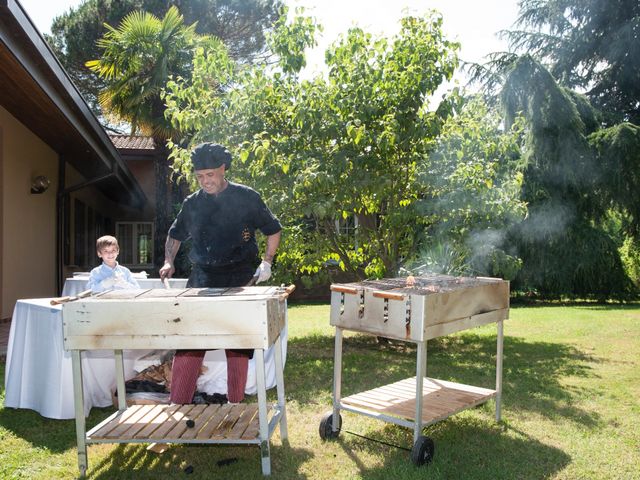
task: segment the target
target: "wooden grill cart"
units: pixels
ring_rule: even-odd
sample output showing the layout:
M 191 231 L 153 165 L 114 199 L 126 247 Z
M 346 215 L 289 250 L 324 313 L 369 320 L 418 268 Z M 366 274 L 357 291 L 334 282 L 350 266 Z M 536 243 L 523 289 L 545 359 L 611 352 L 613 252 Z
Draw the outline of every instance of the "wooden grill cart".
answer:
M 262 287 L 127 290 L 112 291 L 90 297 L 63 304 L 64 348 L 71 351 L 72 358 L 79 473 L 84 477 L 88 466 L 87 443 L 171 443 L 254 444 L 260 446 L 262 473 L 270 475 L 270 438 L 279 423 L 282 440 L 287 438 L 281 333 L 286 321 L 286 299 L 293 289 L 294 288 Z M 218 405 L 134 405 L 127 408 L 122 350 L 129 349 L 255 349 L 258 404 Z M 81 355 L 82 350 L 114 349 L 118 399 L 118 411 L 86 433 L 83 400 Z M 273 344 L 275 353 L 277 404 L 267 406 L 264 353 Z
M 503 348 L 503 321 L 508 318 L 509 304 L 509 282 L 493 278 L 473 278 L 433 275 L 429 276 L 388 279 L 332 285 L 330 323 L 336 327 L 334 359 L 333 410 L 325 415 L 320 424 L 320 436 L 324 439 L 337 438 L 342 424 L 340 409 L 414 429 L 411 459 L 417 466 L 430 462 L 433 457 L 434 445 L 430 438 L 422 435 L 423 428 L 458 412 L 495 398 L 495 419 L 500 420 Z M 416 376 L 397 382 L 341 398 L 342 368 L 342 343 L 344 330 L 366 333 L 387 338 L 415 343 L 417 347 Z M 460 384 L 426 377 L 427 351 L 427 340 L 489 323 L 497 323 L 496 390 Z

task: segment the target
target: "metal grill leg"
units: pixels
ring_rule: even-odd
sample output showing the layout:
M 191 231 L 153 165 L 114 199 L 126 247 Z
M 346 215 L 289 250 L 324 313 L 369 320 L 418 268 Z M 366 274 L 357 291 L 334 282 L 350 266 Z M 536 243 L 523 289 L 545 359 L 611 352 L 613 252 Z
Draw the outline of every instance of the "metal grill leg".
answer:
M 264 349 L 255 349 L 255 358 L 258 404 L 260 439 L 260 444 L 262 471 L 263 475 L 270 475 L 271 471 L 270 458 L 269 431 L 266 392 L 265 369 L 264 362 Z
M 282 341 L 282 337 L 279 335 L 275 342 L 274 346 L 276 377 L 277 394 L 278 400 L 278 405 L 281 411 L 280 426 L 280 432 L 281 440 L 285 441 L 288 437 L 288 432 L 286 412 L 286 400 L 284 387 L 283 368 Z
M 415 411 L 414 438 L 414 444 L 416 443 L 421 435 L 422 429 L 423 392 L 423 383 L 426 372 L 426 341 L 422 342 L 418 342 L 417 345 L 416 372 L 416 388 Z
M 86 440 L 85 431 L 86 433 L 86 425 L 84 411 L 83 383 L 82 379 L 81 350 L 71 350 L 73 383 L 74 393 L 74 403 L 76 430 L 78 461 L 80 476 L 85 477 L 88 466 L 88 462 Z
M 495 408 L 496 406 L 495 417 L 498 423 L 501 419 L 501 408 L 502 386 L 503 364 L 503 320 L 497 322 L 497 344 L 496 367 L 496 387 Z
M 340 413 L 341 391 L 342 358 L 342 341 L 343 337 L 341 328 L 336 327 L 334 351 L 334 374 L 333 397 L 332 431 L 335 432 L 340 428 Z
M 124 371 L 123 350 L 114 350 L 115 362 L 116 383 L 118 399 L 118 407 L 119 411 L 123 412 L 127 408 L 126 401 L 126 391 L 125 384 Z

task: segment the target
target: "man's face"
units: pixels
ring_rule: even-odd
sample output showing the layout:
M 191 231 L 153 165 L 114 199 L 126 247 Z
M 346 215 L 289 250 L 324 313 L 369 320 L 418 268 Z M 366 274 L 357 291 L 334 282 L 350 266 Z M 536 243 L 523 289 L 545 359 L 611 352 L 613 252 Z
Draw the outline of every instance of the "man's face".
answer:
M 224 164 L 219 167 L 211 169 L 196 170 L 195 173 L 197 180 L 201 188 L 208 194 L 215 194 L 220 192 L 224 188 L 225 182 L 224 176 L 225 170 L 225 166 Z
M 98 257 L 102 259 L 106 265 L 112 268 L 116 266 L 117 257 L 119 253 L 118 247 L 112 246 L 108 246 L 97 252 Z

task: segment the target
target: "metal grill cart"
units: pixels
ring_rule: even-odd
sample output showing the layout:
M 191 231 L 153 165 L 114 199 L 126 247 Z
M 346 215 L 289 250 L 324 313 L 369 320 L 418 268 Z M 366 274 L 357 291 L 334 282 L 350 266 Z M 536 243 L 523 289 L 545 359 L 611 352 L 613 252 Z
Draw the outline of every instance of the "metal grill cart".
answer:
M 503 321 L 509 317 L 509 281 L 492 278 L 473 278 L 432 275 L 428 276 L 387 279 L 332 285 L 330 323 L 336 327 L 334 361 L 333 410 L 325 415 L 320 424 L 319 432 L 322 439 L 332 439 L 339 435 L 342 426 L 341 409 L 413 429 L 414 433 L 411 460 L 417 465 L 431 462 L 435 446 L 430 438 L 422 435 L 423 428 L 458 412 L 495 398 L 495 420 L 500 421 L 503 347 Z M 342 346 L 344 329 L 417 344 L 416 376 L 346 397 L 341 397 L 342 371 Z M 496 386 L 494 390 L 435 379 L 426 377 L 427 353 L 427 340 L 489 323 L 497 323 Z
M 269 440 L 279 424 L 282 440 L 287 438 L 283 366 L 280 334 L 286 323 L 286 299 L 293 290 L 293 286 L 287 288 L 269 287 L 249 287 L 218 289 L 164 289 L 111 291 L 89 298 L 81 299 L 63 304 L 64 348 L 71 351 L 72 358 L 79 473 L 84 477 L 88 466 L 87 443 L 164 443 L 251 444 L 260 445 L 262 473 L 269 476 L 271 470 Z M 257 404 L 219 405 L 134 405 L 127 408 L 122 353 L 124 349 L 225 349 L 255 349 L 256 364 Z M 83 400 L 81 351 L 97 349 L 114 349 L 118 399 L 118 411 L 86 433 Z M 264 353 L 273 344 L 275 353 L 277 404 L 267 406 Z

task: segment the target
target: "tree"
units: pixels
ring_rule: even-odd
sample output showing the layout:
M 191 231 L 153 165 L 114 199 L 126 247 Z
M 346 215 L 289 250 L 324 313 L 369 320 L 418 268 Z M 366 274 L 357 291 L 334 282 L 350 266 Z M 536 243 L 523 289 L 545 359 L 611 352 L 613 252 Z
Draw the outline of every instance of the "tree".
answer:
M 97 45 L 102 49 L 102 58 L 87 62 L 87 66 L 105 80 L 107 85 L 98 98 L 107 113 L 131 124 L 133 135 L 138 131 L 154 136 L 157 154 L 155 165 L 156 193 L 156 232 L 167 232 L 169 214 L 167 198 L 168 184 L 170 180 L 166 146 L 167 139 L 175 138 L 178 132 L 165 117 L 165 107 L 160 94 L 172 76 L 186 78 L 190 77 L 194 52 L 197 48 L 224 49 L 223 45 L 216 39 L 198 36 L 195 32 L 195 25 L 187 26 L 176 8 L 171 6 L 162 20 L 146 12 L 133 12 L 125 17 L 117 28 L 107 26 L 107 32 Z M 154 257 L 159 267 L 164 257 L 162 235 L 155 235 Z
M 513 49 L 523 51 L 548 64 L 551 73 L 563 86 L 584 91 L 594 106 L 605 113 L 605 120 L 608 126 L 625 120 L 640 125 L 640 13 L 640 3 L 636 0 L 522 0 L 520 4 L 520 12 L 517 24 L 524 29 L 506 32 Z
M 637 191 L 639 162 L 635 147 L 635 126 L 622 120 L 638 121 L 640 110 L 638 82 L 640 75 L 640 5 L 637 1 L 615 0 L 522 0 L 518 25 L 523 29 L 506 32 L 514 52 L 492 54 L 487 64 L 472 66 L 473 78 L 483 81 L 490 91 L 500 88 L 507 122 L 522 115 L 526 125 L 522 149 L 527 166 L 524 177 L 523 194 L 529 205 L 529 215 L 519 228 L 513 230 L 513 239 L 525 264 L 515 284 L 547 294 L 600 295 L 624 295 L 631 290 L 624 270 L 632 272 L 632 256 L 626 259 L 623 267 L 619 252 L 623 246 L 637 243 L 639 211 L 636 196 L 628 192 Z
M 325 52 L 329 75 L 299 82 L 297 73 L 304 62 L 303 49 L 312 44 L 316 26 L 310 18 L 296 17 L 287 25 L 282 17 L 271 39 L 272 49 L 280 54 L 280 64 L 238 70 L 221 96 L 208 93 L 205 85 L 224 76 L 214 65 L 218 61 L 204 53 L 196 58 L 192 82 L 171 82 L 165 99 L 170 117 L 179 129 L 193 132 L 192 144 L 207 138 L 228 144 L 240 161 L 233 165 L 232 174 L 256 187 L 285 224 L 286 232 L 278 255 L 279 271 L 288 269 L 295 279 L 319 272 L 328 264 L 335 263 L 352 278 L 394 275 L 407 260 L 414 256 L 425 236 L 439 219 L 422 213 L 423 201 L 437 194 L 433 176 L 427 174 L 430 156 L 448 114 L 447 108 L 431 109 L 430 98 L 439 85 L 452 75 L 457 62 L 455 52 L 458 46 L 443 37 L 439 15 L 402 18 L 400 32 L 392 39 L 376 38 L 355 27 Z M 188 150 L 173 145 L 174 164 L 188 174 Z M 486 175 L 473 169 L 468 176 Z
M 598 155 L 587 137 L 597 126 L 596 114 L 584 98 L 560 86 L 545 68 L 529 56 L 523 56 L 516 61 L 503 86 L 502 99 L 508 123 L 521 114 L 527 125 L 523 148 L 526 165 L 523 187 L 523 199 L 529 204 L 529 216 L 511 232 L 524 266 L 519 275 L 517 285 L 537 291 L 546 296 L 561 294 L 587 296 L 595 294 L 604 297 L 628 294 L 631 286 L 626 276 L 617 250 L 618 246 L 602 225 L 612 207 L 624 211 L 631 207 L 637 212 L 637 201 L 615 194 L 620 177 L 637 178 L 637 154 L 632 166 L 611 157 L 607 163 Z M 597 140 L 603 136 L 592 133 Z
M 429 160 L 420 165 L 421 184 L 428 185 L 430 194 L 419 201 L 419 214 L 433 219 L 431 227 L 422 239 L 418 253 L 407 265 L 407 270 L 414 272 L 433 271 L 447 274 L 488 275 L 513 280 L 523 263 L 509 243 L 509 231 L 523 220 L 527 212 L 526 204 L 521 198 L 524 165 L 521 159 L 519 140 L 522 133 L 522 124 L 518 123 L 505 131 L 499 110 L 488 106 L 479 95 L 458 101 L 454 113 L 447 118 Z
M 72 8 L 66 13 L 55 18 L 51 27 L 51 35 L 45 37 L 70 76 L 96 114 L 100 116 L 101 112 L 98 100 L 98 93 L 106 87 L 106 81 L 86 69 L 86 62 L 97 58 L 102 54 L 97 42 L 106 32 L 105 24 L 117 25 L 129 14 L 134 11 L 145 11 L 162 18 L 171 6 L 178 6 L 188 25 L 196 22 L 195 32 L 201 35 L 211 35 L 220 39 L 228 48 L 231 56 L 240 61 L 250 61 L 264 52 L 266 33 L 278 17 L 282 2 L 278 0 L 192 0 L 185 2 L 174 0 L 85 0 L 76 9 Z
M 615 205 L 622 216 L 621 224 L 626 234 L 636 239 L 640 238 L 640 197 L 637 193 L 640 185 L 640 126 L 624 122 L 612 127 L 598 130 L 590 134 L 588 138 L 589 144 L 594 150 L 608 187 L 598 192 L 603 202 L 610 205 Z M 640 268 L 639 264 L 633 268 Z

